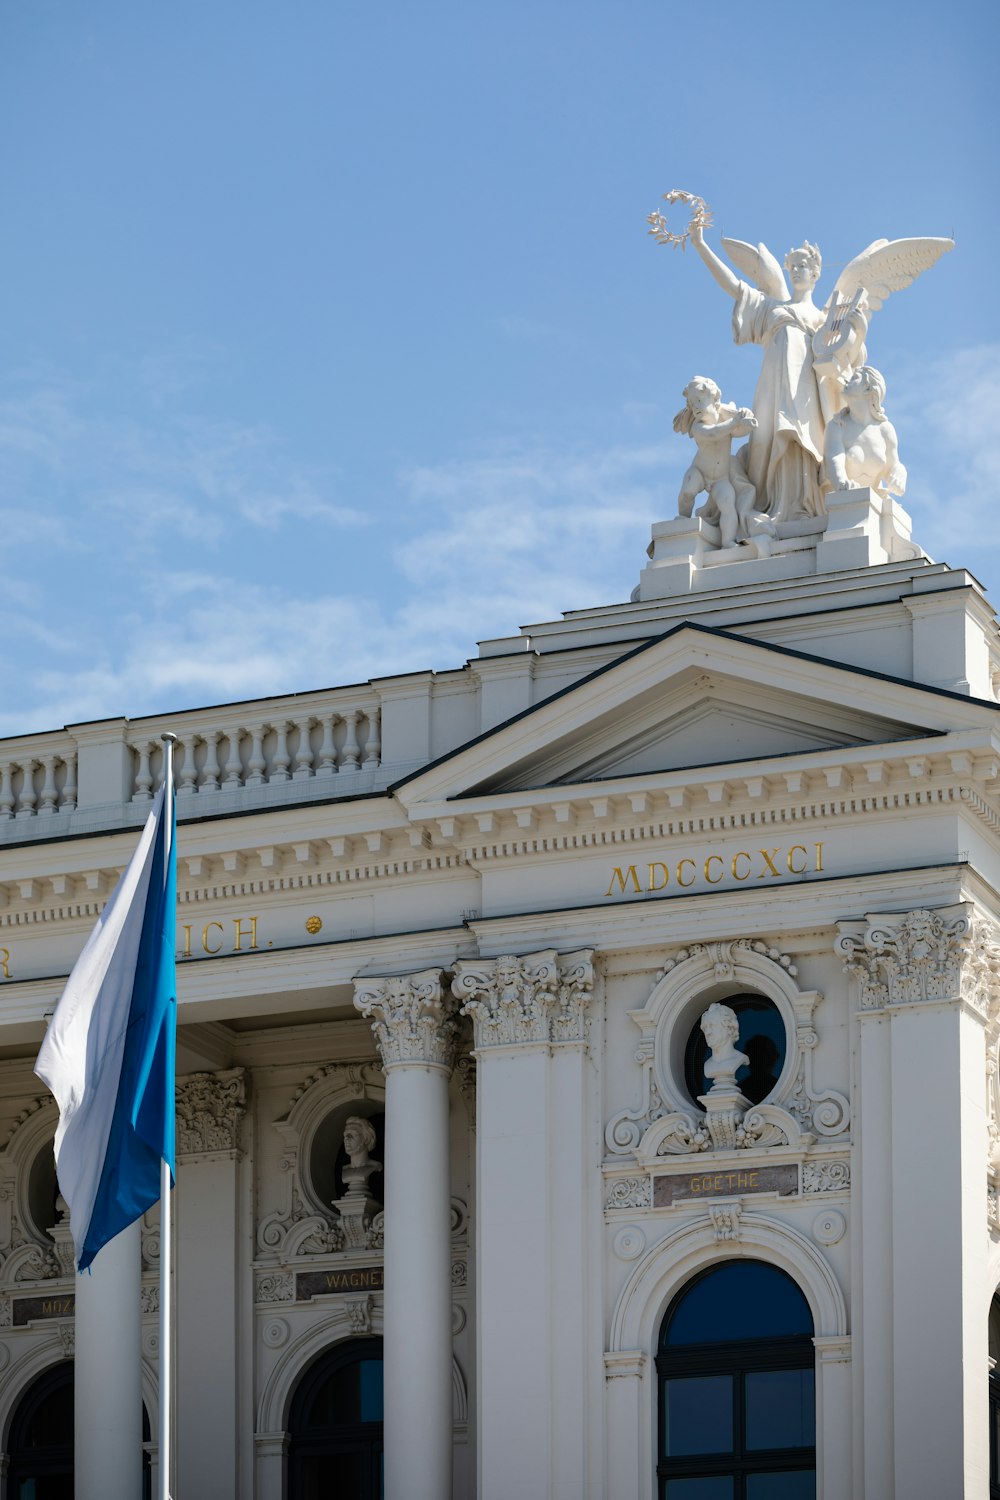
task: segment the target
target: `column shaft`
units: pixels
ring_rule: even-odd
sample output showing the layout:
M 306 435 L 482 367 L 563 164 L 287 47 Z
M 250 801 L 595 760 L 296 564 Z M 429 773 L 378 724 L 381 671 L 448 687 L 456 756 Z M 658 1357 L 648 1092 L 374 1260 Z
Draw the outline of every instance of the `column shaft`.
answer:
M 89 1273 L 77 1274 L 75 1288 L 75 1391 L 74 1484 L 75 1500 L 135 1500 L 142 1492 L 142 1437 L 140 1277 L 141 1273 L 140 1228 L 138 1221 L 120 1233 L 99 1252 Z
M 448 1075 L 443 1068 L 396 1065 L 386 1070 L 384 1363 L 385 1377 L 385 1479 L 387 1500 L 450 1500 L 452 1459 L 452 1372 Z

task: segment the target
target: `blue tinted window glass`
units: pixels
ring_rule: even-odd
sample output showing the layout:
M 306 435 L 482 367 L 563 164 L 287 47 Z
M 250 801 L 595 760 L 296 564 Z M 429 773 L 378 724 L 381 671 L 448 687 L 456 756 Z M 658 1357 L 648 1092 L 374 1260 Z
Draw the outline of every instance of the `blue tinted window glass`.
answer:
M 383 1422 L 383 1365 L 381 1360 L 362 1360 L 360 1367 L 360 1421 L 365 1422 Z
M 746 1494 L 747 1500 L 815 1500 L 816 1493 L 815 1470 L 779 1473 L 747 1475 Z
M 730 1453 L 733 1449 L 733 1399 L 732 1378 L 728 1375 L 669 1379 L 665 1386 L 664 1421 L 664 1451 L 668 1457 L 714 1453 Z
M 733 1500 L 734 1492 L 732 1477 L 704 1477 L 695 1478 L 668 1480 L 666 1484 L 666 1500 Z
M 812 1336 L 813 1324 L 808 1305 L 801 1291 L 784 1272 L 755 1260 L 724 1263 L 695 1283 L 683 1294 L 665 1325 L 662 1340 L 662 1347 L 775 1338 L 800 1334 Z
M 750 1372 L 745 1378 L 746 1418 L 746 1445 L 749 1450 L 809 1447 L 815 1444 L 815 1409 L 814 1370 L 805 1369 Z

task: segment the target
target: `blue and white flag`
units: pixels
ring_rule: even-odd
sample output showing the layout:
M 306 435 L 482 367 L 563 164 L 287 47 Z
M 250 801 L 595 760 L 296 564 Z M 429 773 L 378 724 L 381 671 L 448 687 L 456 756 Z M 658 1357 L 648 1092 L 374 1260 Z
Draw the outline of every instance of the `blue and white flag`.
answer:
M 100 1248 L 160 1199 L 160 1158 L 175 1172 L 175 1114 L 174 1099 L 176 1008 L 175 951 L 175 834 L 173 801 L 164 786 L 158 794 L 138 846 L 75 965 L 51 1021 L 34 1069 L 56 1097 L 60 1114 L 54 1145 L 59 1186 L 67 1201 L 78 1266 L 86 1269 Z

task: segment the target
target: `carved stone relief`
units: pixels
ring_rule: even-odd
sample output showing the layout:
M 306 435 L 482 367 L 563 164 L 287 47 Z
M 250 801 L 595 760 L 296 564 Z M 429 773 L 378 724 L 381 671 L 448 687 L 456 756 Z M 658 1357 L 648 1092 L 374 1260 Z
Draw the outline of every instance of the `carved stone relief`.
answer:
M 363 1192 L 358 1199 L 360 1214 L 349 1215 L 350 1240 L 346 1221 L 333 1202 L 322 1204 L 311 1191 L 307 1176 L 307 1152 L 315 1129 L 337 1106 L 368 1100 L 381 1104 L 384 1097 L 384 1080 L 376 1064 L 365 1062 L 326 1065 L 312 1072 L 292 1095 L 287 1113 L 274 1124 L 284 1144 L 280 1165 L 285 1203 L 258 1221 L 257 1243 L 260 1256 L 285 1263 L 301 1258 L 337 1254 L 347 1247 L 380 1250 L 383 1242 L 383 1218 L 380 1205 Z M 366 1160 L 369 1148 L 361 1149 L 357 1166 L 364 1176 L 365 1168 L 378 1165 Z M 350 1197 L 349 1192 L 339 1201 L 342 1206 Z
M 241 1122 L 245 1114 L 247 1101 L 245 1070 L 238 1068 L 214 1073 L 194 1073 L 178 1080 L 176 1092 L 178 1154 L 184 1156 L 238 1151 Z
M 562 956 L 551 949 L 520 957 L 505 955 L 493 960 L 457 960 L 452 991 L 462 1003 L 461 1014 L 472 1017 L 477 1052 L 497 1046 L 586 1042 L 589 1000 L 593 987 L 593 952 L 587 949 Z
M 385 1068 L 408 1063 L 439 1066 L 451 1070 L 456 1050 L 457 1026 L 454 1003 L 443 987 L 441 969 L 429 969 L 408 975 L 355 981 L 355 1006 L 364 1017 L 372 1019 L 376 1043 Z
M 693 945 L 681 950 L 663 966 L 647 1006 L 629 1014 L 643 1035 L 634 1057 L 642 1070 L 639 1106 L 618 1111 L 607 1124 L 606 1145 L 611 1155 L 632 1155 L 643 1161 L 667 1155 L 682 1156 L 712 1150 L 752 1150 L 784 1146 L 806 1149 L 818 1136 L 833 1137 L 843 1134 L 850 1124 L 847 1098 L 835 1090 L 817 1091 L 813 1077 L 813 1053 L 818 1041 L 813 1017 L 821 995 L 798 989 L 796 968 L 787 955 L 755 938 L 733 941 Z M 695 1024 L 698 991 L 708 991 L 721 981 L 742 985 L 771 999 L 785 1019 L 789 1053 L 776 1086 L 766 1102 L 752 1107 L 735 1084 L 735 1074 L 745 1059 L 735 1048 L 736 1017 L 723 1001 L 706 1006 L 701 1016 L 711 1048 L 712 1088 L 697 1100 L 704 1112 L 693 1108 L 680 1079 L 674 1079 L 668 1060 L 673 1027 Z
M 957 998 L 961 995 L 963 961 L 973 927 L 968 909 L 952 908 L 868 916 L 865 924 L 843 924 L 835 947 L 845 960 L 845 969 L 858 980 L 862 1010 L 880 1009 L 887 1006 Z

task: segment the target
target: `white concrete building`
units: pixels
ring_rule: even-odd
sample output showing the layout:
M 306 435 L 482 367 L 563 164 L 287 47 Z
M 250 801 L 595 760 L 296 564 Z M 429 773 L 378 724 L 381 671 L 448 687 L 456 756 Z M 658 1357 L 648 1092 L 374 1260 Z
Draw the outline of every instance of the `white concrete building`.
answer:
M 632 603 L 578 611 L 484 646 L 465 667 L 155 718 L 84 724 L 0 745 L 0 1498 L 69 1496 L 72 1367 L 110 1371 L 140 1353 L 146 1463 L 156 1469 L 158 1215 L 121 1238 L 121 1281 L 76 1286 L 51 1163 L 56 1110 L 31 1072 L 46 1015 L 133 845 L 158 777 L 161 731 L 177 733 L 179 1062 L 176 1281 L 177 1500 L 279 1500 L 380 1495 L 396 1500 L 849 1500 L 985 1500 L 990 1491 L 990 1307 L 999 1279 L 997 1044 L 1000 1027 L 1000 635 L 976 578 L 918 554 L 893 503 L 854 489 L 754 559 L 752 544 L 717 568 L 698 519 L 664 523 Z

